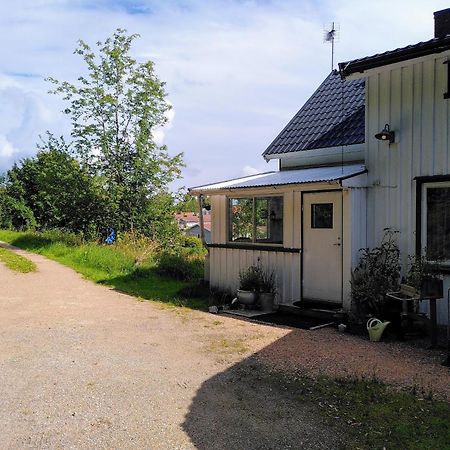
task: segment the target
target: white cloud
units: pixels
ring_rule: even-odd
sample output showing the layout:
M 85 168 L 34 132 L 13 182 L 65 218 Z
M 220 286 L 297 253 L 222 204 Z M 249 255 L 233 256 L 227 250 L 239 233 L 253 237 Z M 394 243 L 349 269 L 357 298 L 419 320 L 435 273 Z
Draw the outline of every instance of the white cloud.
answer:
M 57 103 L 52 103 L 51 99 L 46 99 L 39 90 L 35 91 L 12 78 L 3 76 L 0 80 L 0 122 L 0 174 L 10 168 L 14 161 L 32 155 L 36 152 L 36 144 L 39 140 L 39 135 L 43 135 L 48 128 L 54 127 L 59 131 L 64 131 L 66 126 L 63 118 L 58 112 Z
M 335 20 L 340 23 L 340 37 L 336 49 L 336 60 L 342 61 L 375 53 L 431 38 L 433 33 L 433 12 L 448 6 L 444 0 L 408 0 L 368 2 L 352 0 L 277 0 L 269 1 L 205 0 L 173 1 L 140 0 L 138 10 L 132 1 L 42 0 L 22 0 L 18 2 L 3 2 L 0 26 L 9 43 L 0 47 L 0 132 L 14 148 L 14 153 L 7 158 L 0 156 L 0 170 L 11 164 L 13 158 L 33 154 L 37 136 L 48 128 L 57 134 L 67 131 L 67 123 L 58 113 L 61 108 L 60 102 L 46 93 L 48 86 L 42 80 L 47 76 L 73 81 L 84 71 L 80 57 L 73 54 L 77 39 L 81 38 L 94 45 L 96 41 L 105 39 L 117 26 L 142 34 L 133 51 L 138 59 L 153 58 L 158 76 L 167 83 L 167 91 L 176 111 L 176 120 L 170 119 L 168 126 L 154 132 L 159 144 L 165 142 L 173 153 L 184 152 L 187 165 L 183 182 L 188 186 L 242 176 L 242 167 L 276 170 L 276 163 L 266 165 L 260 155 L 330 71 L 330 48 L 322 43 L 323 25 Z M 144 14 L 147 5 L 152 14 Z
M 13 145 L 9 142 L 5 136 L 1 135 L 0 136 L 0 159 L 3 158 L 8 158 L 8 159 L 15 153 L 18 151 L 14 149 Z
M 175 115 L 175 111 L 171 102 L 167 102 L 170 104 L 171 108 L 165 112 L 165 116 L 167 121 L 163 127 L 157 127 L 152 130 L 154 140 L 157 145 L 160 146 L 164 144 L 165 136 L 168 130 L 172 128 Z

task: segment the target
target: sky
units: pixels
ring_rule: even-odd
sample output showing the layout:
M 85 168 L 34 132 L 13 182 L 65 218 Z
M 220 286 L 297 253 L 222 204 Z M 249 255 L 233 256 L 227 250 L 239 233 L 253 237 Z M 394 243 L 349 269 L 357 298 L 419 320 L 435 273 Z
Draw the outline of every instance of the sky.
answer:
M 376 0 L 38 0 L 0 0 L 0 27 L 2 38 L 0 50 L 0 173 L 9 169 L 14 162 L 36 154 L 39 137 L 48 130 L 59 136 L 71 133 L 68 120 L 61 112 L 63 106 L 59 98 L 48 94 L 49 87 L 46 77 L 74 82 L 84 69 L 82 58 L 72 53 L 80 38 L 94 47 L 96 42 L 105 40 L 118 27 L 140 35 L 132 50 L 132 56 L 139 61 L 153 60 L 158 77 L 165 82 L 169 100 L 173 107 L 168 125 L 156 134 L 159 143 L 167 144 L 170 154 L 184 153 L 185 167 L 182 179 L 171 188 L 189 187 L 277 169 L 276 161 L 266 163 L 261 154 L 331 71 L 331 46 L 323 42 L 324 31 L 333 21 L 338 24 L 339 34 L 335 49 L 335 62 L 347 61 L 433 38 L 433 12 L 450 6 L 447 2 L 438 0 Z

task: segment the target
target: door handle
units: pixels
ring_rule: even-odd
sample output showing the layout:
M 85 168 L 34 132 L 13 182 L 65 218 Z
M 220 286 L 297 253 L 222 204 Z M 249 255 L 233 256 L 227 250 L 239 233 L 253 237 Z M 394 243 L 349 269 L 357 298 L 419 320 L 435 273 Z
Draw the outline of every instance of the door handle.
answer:
M 334 244 L 332 245 L 334 246 L 341 246 L 341 243 L 336 243 Z

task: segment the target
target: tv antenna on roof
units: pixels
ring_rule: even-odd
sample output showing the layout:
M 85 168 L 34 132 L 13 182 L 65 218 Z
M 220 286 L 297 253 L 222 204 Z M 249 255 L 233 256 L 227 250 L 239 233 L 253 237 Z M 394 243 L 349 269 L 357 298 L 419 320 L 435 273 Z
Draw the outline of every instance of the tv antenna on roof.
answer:
M 331 70 L 335 69 L 334 68 L 334 44 L 336 40 L 337 42 L 339 35 L 339 24 L 332 22 L 330 26 L 328 27 L 324 27 L 324 43 L 331 43 Z

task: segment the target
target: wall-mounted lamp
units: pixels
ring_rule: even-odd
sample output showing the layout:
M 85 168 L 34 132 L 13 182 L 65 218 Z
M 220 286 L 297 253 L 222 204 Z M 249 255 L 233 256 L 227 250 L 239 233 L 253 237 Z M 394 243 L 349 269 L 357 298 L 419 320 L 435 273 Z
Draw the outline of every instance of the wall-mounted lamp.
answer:
M 385 126 L 383 130 L 375 135 L 376 139 L 384 141 L 388 141 L 390 143 L 394 142 L 395 138 L 395 132 L 390 130 L 389 124 L 385 124 Z

